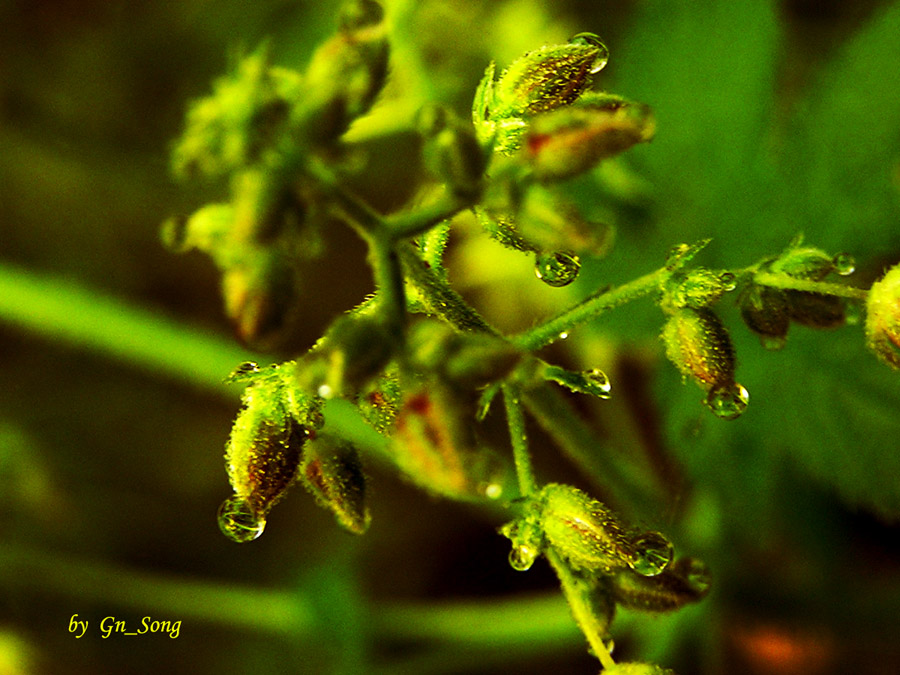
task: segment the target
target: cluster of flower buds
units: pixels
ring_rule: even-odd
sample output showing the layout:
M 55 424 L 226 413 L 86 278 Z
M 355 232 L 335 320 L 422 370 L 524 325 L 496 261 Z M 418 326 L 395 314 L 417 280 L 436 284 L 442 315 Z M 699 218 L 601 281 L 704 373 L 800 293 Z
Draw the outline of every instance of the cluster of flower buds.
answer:
M 269 512 L 282 498 L 293 483 L 298 479 L 316 498 L 319 503 L 334 513 L 339 524 L 354 533 L 362 533 L 368 525 L 369 517 L 365 505 L 365 479 L 355 448 L 344 443 L 337 443 L 318 433 L 324 421 L 320 412 L 321 398 L 303 394 L 296 388 L 291 367 L 275 366 L 261 370 L 252 362 L 239 367 L 229 379 L 234 382 L 249 382 L 242 396 L 243 406 L 235 421 L 226 449 L 226 468 L 234 494 L 221 504 L 218 516 L 220 530 L 233 541 L 246 542 L 257 538 L 263 532 Z
M 699 248 L 686 249 L 676 256 L 669 276 L 664 286 L 660 306 L 668 317 L 662 332 L 667 356 L 685 378 L 690 377 L 707 393 L 705 404 L 717 416 L 723 419 L 735 419 L 743 413 L 747 406 L 749 395 L 744 387 L 735 381 L 736 355 L 728 330 L 710 306 L 736 287 L 734 274 L 717 272 L 703 268 L 684 269 L 684 265 Z
M 900 369 L 900 265 L 895 265 L 878 281 L 870 289 L 867 301 L 866 336 L 868 345 L 882 361 L 895 368 Z
M 845 304 L 842 298 L 811 291 L 778 288 L 758 279 L 763 275 L 783 276 L 796 280 L 817 282 L 822 281 L 831 274 L 847 275 L 855 271 L 851 257 L 842 254 L 831 256 L 819 249 L 802 246 L 802 239 L 798 238 L 778 257 L 764 262 L 760 265 L 753 281 L 744 288 L 738 300 L 743 320 L 750 329 L 759 336 L 762 343 L 767 349 L 779 349 L 784 346 L 791 322 L 814 328 L 832 328 L 842 325 L 846 320 Z
M 242 59 L 231 74 L 215 82 L 212 94 L 194 103 L 188 112 L 185 132 L 173 151 L 173 170 L 180 178 L 204 177 L 229 181 L 230 202 L 203 207 L 188 219 L 174 219 L 165 224 L 164 239 L 178 251 L 197 248 L 212 256 L 221 271 L 225 309 L 243 343 L 265 348 L 276 346 L 296 317 L 292 313 L 300 284 L 300 263 L 318 254 L 320 229 L 327 220 L 316 187 L 297 177 L 298 152 L 317 152 L 328 155 L 338 152 L 336 142 L 354 119 L 367 112 L 386 80 L 388 50 L 382 7 L 373 0 L 348 0 L 343 9 L 337 33 L 317 49 L 304 73 L 274 65 L 265 45 Z
M 656 124 L 649 108 L 609 94 L 590 92 L 593 76 L 607 64 L 608 51 L 596 35 L 582 32 L 565 44 L 544 47 L 518 58 L 495 82 L 495 65 L 490 64 L 480 84 L 472 107 L 477 141 L 493 156 L 492 177 L 476 213 L 485 230 L 502 244 L 535 254 L 537 278 L 552 286 L 564 286 L 576 278 L 580 266 L 579 255 L 603 255 L 612 243 L 612 227 L 585 217 L 578 208 L 547 185 L 585 173 L 602 161 L 653 137 Z

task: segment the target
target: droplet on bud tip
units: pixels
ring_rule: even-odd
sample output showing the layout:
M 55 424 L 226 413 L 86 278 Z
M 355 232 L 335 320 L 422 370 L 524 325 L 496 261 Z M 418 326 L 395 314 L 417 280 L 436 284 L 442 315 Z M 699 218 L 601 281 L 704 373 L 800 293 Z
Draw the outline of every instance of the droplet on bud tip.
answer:
M 851 274 L 856 270 L 855 261 L 853 257 L 846 253 L 840 253 L 835 255 L 832 262 L 836 273 L 841 276 L 847 276 Z
M 218 512 L 218 522 L 220 529 L 225 536 L 238 543 L 248 542 L 256 539 L 261 535 L 265 527 L 265 519 L 257 516 L 248 501 L 238 495 L 233 495 L 224 501 L 220 506 Z
M 633 562 L 631 566 L 634 571 L 644 576 L 655 576 L 663 572 L 672 560 L 674 553 L 674 548 L 671 542 L 659 532 L 648 532 L 641 535 L 632 542 L 635 551 Z
M 590 73 L 595 74 L 601 71 L 607 65 L 609 58 L 609 51 L 598 35 L 588 32 L 583 32 L 577 34 L 570 39 L 568 43 L 575 44 L 582 44 L 598 48 L 599 53 L 590 67 Z
M 710 390 L 705 401 L 706 406 L 718 417 L 725 420 L 732 420 L 737 418 L 746 410 L 749 400 L 749 391 L 739 383 L 726 383 L 714 386 Z

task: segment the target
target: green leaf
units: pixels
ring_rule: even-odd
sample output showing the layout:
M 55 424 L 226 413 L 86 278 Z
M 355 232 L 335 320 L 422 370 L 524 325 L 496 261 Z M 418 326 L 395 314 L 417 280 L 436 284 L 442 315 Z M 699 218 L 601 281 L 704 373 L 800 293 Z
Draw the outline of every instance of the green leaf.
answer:
M 797 112 L 786 150 L 786 189 L 800 226 L 806 230 L 809 240 L 826 247 L 844 248 L 861 257 L 865 254 L 891 252 L 900 247 L 900 229 L 896 226 L 900 215 L 900 79 L 895 76 L 900 56 L 900 3 L 894 1 L 842 47 L 808 92 L 805 105 Z

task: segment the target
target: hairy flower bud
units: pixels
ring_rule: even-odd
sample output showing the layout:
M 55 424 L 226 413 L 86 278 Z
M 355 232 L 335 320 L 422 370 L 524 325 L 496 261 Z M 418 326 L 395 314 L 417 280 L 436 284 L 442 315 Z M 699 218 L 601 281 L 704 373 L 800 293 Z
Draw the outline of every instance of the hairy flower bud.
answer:
M 613 513 L 600 502 L 591 498 L 583 492 L 571 486 L 560 484 L 548 484 L 541 491 L 540 497 L 542 501 L 541 526 L 547 544 L 568 560 L 574 569 L 609 571 L 630 566 L 635 558 L 635 552 L 630 535 Z
M 362 534 L 367 530 L 370 520 L 370 515 L 365 503 L 366 478 L 363 473 L 357 450 L 352 446 L 324 436 L 318 436 L 307 443 L 299 475 L 301 483 L 316 499 L 319 505 L 331 511 L 340 525 L 354 534 Z
M 396 341 L 392 336 L 389 329 L 377 317 L 358 314 L 350 314 L 337 320 L 329 330 L 327 336 L 327 341 L 330 346 L 327 384 L 335 394 L 354 393 L 372 379 L 379 375 L 391 359 Z
M 735 288 L 735 276 L 728 272 L 719 272 L 702 267 L 698 267 L 687 271 L 677 271 L 670 276 L 665 288 L 661 306 L 664 311 L 671 313 L 683 308 L 702 309 L 710 306 L 716 302 L 727 292 Z
M 247 387 L 243 396 L 244 407 L 236 418 L 226 450 L 226 466 L 229 479 L 235 494 L 220 507 L 219 522 L 222 532 L 234 540 L 241 542 L 255 539 L 263 530 L 268 512 L 283 496 L 295 479 L 301 461 L 303 446 L 308 436 L 307 431 L 290 416 L 282 401 L 282 392 L 276 379 L 263 379 Z
M 616 602 L 625 608 L 651 612 L 666 612 L 678 609 L 686 604 L 699 601 L 708 593 L 710 586 L 710 577 L 708 569 L 701 561 L 691 558 L 684 558 L 676 561 L 660 574 L 652 577 L 638 575 L 625 571 L 618 572 L 611 578 L 610 591 Z
M 588 171 L 600 161 L 616 155 L 638 143 L 650 141 L 655 133 L 655 121 L 648 105 L 629 103 L 622 98 L 606 94 L 587 94 L 572 105 L 534 118 L 529 126 L 523 148 L 524 158 L 538 180 L 549 181 L 566 179 Z
M 865 328 L 868 347 L 885 363 L 900 370 L 900 263 L 891 268 L 883 278 L 873 284 L 869 292 L 866 305 L 867 313 Z

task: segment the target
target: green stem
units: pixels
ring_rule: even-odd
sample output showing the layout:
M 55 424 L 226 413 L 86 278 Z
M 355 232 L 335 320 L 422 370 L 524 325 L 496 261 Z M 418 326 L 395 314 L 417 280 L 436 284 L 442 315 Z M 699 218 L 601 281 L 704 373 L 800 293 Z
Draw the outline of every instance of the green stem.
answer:
M 392 237 L 397 240 L 413 237 L 423 233 L 454 216 L 472 205 L 470 200 L 461 199 L 445 189 L 438 198 L 433 202 L 411 211 L 394 214 L 385 219 L 386 227 Z
M 616 665 L 609 651 L 602 640 L 607 628 L 607 622 L 596 615 L 587 600 L 578 581 L 564 560 L 554 550 L 550 549 L 545 552 L 546 557 L 558 576 L 565 596 L 576 622 L 586 638 L 594 654 L 600 661 L 604 669 L 613 669 Z
M 527 444 L 527 437 L 525 427 L 525 422 L 521 402 L 517 393 L 511 385 L 503 385 L 503 392 L 509 430 L 520 494 L 521 497 L 526 497 L 534 493 L 537 489 Z
M 407 279 L 419 293 L 428 311 L 443 318 L 460 331 L 485 332 L 494 335 L 498 335 L 497 331 L 492 327 L 455 291 L 433 271 L 429 268 L 410 244 L 404 243 L 399 246 L 399 254 Z
M 260 359 L 257 355 L 240 348 L 218 336 L 191 328 L 162 315 L 132 306 L 112 297 L 67 280 L 38 274 L 6 265 L 0 265 L 0 321 L 56 341 L 92 351 L 142 369 L 155 376 L 163 376 L 233 399 L 237 395 L 235 389 L 222 386 L 224 378 L 241 362 Z
M 769 272 L 758 272 L 752 276 L 754 283 L 778 289 L 810 292 L 858 300 L 866 300 L 869 290 L 833 283 L 800 279 L 784 274 Z
M 668 269 L 662 268 L 651 273 L 620 286 L 591 297 L 556 316 L 512 338 L 512 343 L 526 351 L 533 351 L 557 341 L 574 327 L 596 318 L 609 310 L 658 290 L 662 282 L 670 273 Z

